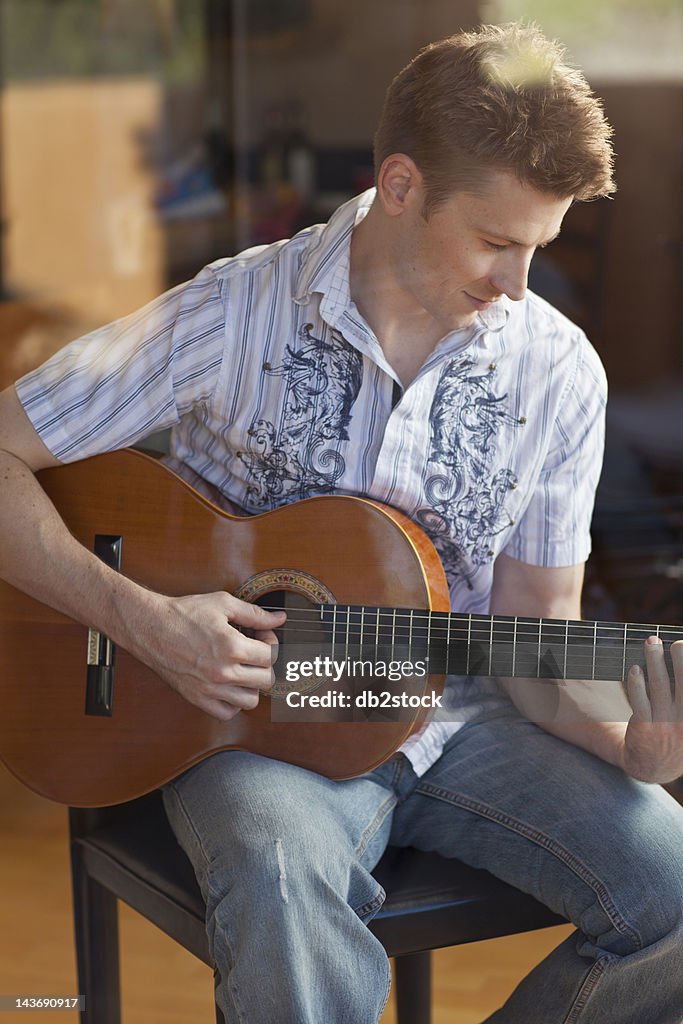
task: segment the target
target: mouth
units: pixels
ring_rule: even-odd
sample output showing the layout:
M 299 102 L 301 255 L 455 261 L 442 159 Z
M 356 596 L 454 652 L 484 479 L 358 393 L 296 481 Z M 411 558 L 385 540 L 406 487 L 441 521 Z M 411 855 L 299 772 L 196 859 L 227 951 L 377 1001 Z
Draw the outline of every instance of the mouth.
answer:
M 486 300 L 478 298 L 465 291 L 464 294 L 476 310 L 484 310 L 489 308 L 497 299 L 497 297 Z

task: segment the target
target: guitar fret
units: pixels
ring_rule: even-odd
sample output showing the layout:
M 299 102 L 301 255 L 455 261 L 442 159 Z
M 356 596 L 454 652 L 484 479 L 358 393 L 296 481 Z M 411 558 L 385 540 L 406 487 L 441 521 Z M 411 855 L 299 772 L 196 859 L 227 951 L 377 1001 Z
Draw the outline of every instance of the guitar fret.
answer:
M 465 673 L 468 677 L 470 673 L 470 653 L 472 649 L 472 616 L 468 614 L 467 619 L 467 667 Z
M 332 657 L 334 658 L 336 653 L 335 649 L 336 643 L 337 611 L 337 606 L 335 603 L 333 606 L 332 639 Z
M 450 653 L 451 639 L 450 641 L 451 633 L 451 629 L 452 615 L 449 613 L 447 621 L 446 650 L 446 661 L 447 671 L 449 664 Z M 467 649 L 466 653 L 467 661 L 467 665 L 469 662 L 469 649 Z M 469 642 L 469 636 L 468 638 L 468 644 Z
M 595 676 L 596 663 L 597 637 L 597 621 L 594 622 L 593 637 L 592 666 L 591 679 L 595 681 L 596 675 Z
M 346 625 L 345 648 L 345 659 L 348 664 L 349 661 L 349 644 L 350 622 L 350 606 L 347 606 L 346 613 Z
M 517 647 L 517 632 L 518 620 L 516 615 L 514 619 L 513 636 L 512 665 L 512 670 L 511 674 L 514 678 L 515 674 L 516 665 Z
M 361 606 L 360 619 L 360 627 L 359 650 L 359 656 L 362 660 L 363 656 L 364 627 L 364 622 L 365 606 Z

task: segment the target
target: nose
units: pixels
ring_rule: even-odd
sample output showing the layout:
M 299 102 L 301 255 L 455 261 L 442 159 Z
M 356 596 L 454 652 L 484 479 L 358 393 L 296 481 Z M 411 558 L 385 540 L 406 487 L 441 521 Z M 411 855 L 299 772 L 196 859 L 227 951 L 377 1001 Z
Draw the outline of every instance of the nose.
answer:
M 527 289 L 529 269 L 534 250 L 529 251 L 524 249 L 511 246 L 505 250 L 491 275 L 491 284 L 498 294 L 505 293 L 512 301 L 518 301 L 524 298 Z

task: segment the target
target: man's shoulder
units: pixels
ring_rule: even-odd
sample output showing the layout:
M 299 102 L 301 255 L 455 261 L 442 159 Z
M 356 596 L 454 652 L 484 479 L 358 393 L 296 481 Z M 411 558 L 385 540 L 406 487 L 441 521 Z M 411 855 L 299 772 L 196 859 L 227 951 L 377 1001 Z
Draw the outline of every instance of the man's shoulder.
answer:
M 519 320 L 527 322 L 531 329 L 550 329 L 559 336 L 575 343 L 582 339 L 587 340 L 584 331 L 565 314 L 536 292 L 528 289 L 523 302 L 511 304 L 519 314 Z
M 520 302 L 511 303 L 510 316 L 507 327 L 508 334 L 518 351 L 524 350 L 533 358 L 540 361 L 550 369 L 556 370 L 562 365 L 567 373 L 574 378 L 586 376 L 602 389 L 606 387 L 605 371 L 600 356 L 582 328 L 548 301 L 529 289 L 524 299 Z
M 531 343 L 536 343 L 544 338 L 556 345 L 571 347 L 595 353 L 595 349 L 583 329 L 551 303 L 534 291 L 528 290 L 525 297 L 520 303 L 511 303 L 510 325 Z
M 229 285 L 246 277 L 261 274 L 268 275 L 276 269 L 280 274 L 285 273 L 288 280 L 295 279 L 303 262 L 310 251 L 317 246 L 324 225 L 316 224 L 303 229 L 291 238 L 279 240 L 272 243 L 252 246 L 235 255 L 218 259 L 209 264 L 207 269 L 211 271 L 219 283 Z
M 353 227 L 358 217 L 364 215 L 372 201 L 374 190 L 370 190 L 347 201 L 337 208 L 326 223 L 319 223 L 306 227 L 290 238 L 248 248 L 234 256 L 221 259 L 209 264 L 209 269 L 223 286 L 238 283 L 248 276 L 260 275 L 265 278 L 272 274 L 277 276 L 277 287 L 290 289 L 294 297 L 301 295 L 322 284 L 330 271 L 345 254 Z

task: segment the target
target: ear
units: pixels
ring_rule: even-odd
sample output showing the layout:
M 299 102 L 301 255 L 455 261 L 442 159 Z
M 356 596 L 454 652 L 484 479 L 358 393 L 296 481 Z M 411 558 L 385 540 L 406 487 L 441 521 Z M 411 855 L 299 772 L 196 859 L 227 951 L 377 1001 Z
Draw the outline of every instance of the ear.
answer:
M 422 203 L 422 175 L 414 161 L 407 155 L 398 153 L 388 156 L 383 162 L 378 173 L 376 186 L 378 198 L 385 212 L 390 216 L 398 216 L 415 202 Z

